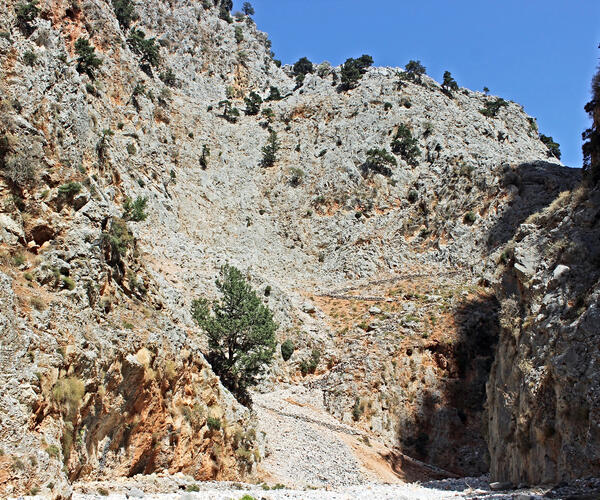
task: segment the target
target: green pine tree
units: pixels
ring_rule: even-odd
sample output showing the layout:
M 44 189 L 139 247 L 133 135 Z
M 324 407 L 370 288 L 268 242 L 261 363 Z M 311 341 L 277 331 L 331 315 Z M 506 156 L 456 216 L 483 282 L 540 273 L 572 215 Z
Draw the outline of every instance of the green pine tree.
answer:
M 221 295 L 221 300 L 214 300 L 211 305 L 206 299 L 193 300 L 191 314 L 207 337 L 209 350 L 207 358 L 216 374 L 220 377 L 223 384 L 244 404 L 250 405 L 251 401 L 248 392 L 249 387 L 257 384 L 259 375 L 263 373 L 267 365 L 271 363 L 276 347 L 275 332 L 278 326 L 273 320 L 273 314 L 263 303 L 239 270 L 233 266 L 225 265 L 220 269 L 220 276 L 216 281 L 217 288 Z

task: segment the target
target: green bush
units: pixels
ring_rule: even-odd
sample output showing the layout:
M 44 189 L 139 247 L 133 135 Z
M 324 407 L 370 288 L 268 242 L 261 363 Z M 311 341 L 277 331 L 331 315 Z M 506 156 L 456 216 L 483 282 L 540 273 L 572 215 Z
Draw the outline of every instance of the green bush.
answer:
M 219 18 L 231 24 L 234 20 L 231 18 L 230 11 L 232 10 L 233 6 L 233 1 L 231 0 L 221 0 L 221 3 L 219 9 Z
M 278 88 L 273 86 L 270 86 L 270 91 L 269 96 L 264 100 L 267 101 L 274 101 L 281 100 L 282 98 L 281 94 Z
M 470 224 L 474 223 L 476 219 L 476 216 L 474 212 L 472 211 L 468 211 L 464 216 L 464 222 Z
M 548 154 L 560 160 L 561 156 L 560 145 L 556 142 L 555 142 L 551 136 L 547 136 L 543 134 L 540 134 L 540 140 L 545 144 L 548 149 Z
M 235 38 L 237 44 L 240 44 L 244 39 L 242 26 L 236 26 L 234 30 L 234 34 Z
M 292 187 L 296 187 L 300 185 L 302 182 L 305 176 L 305 172 L 301 169 L 296 167 L 291 167 L 290 170 L 291 177 L 289 182 Z
M 32 24 L 39 14 L 40 10 L 37 5 L 38 4 L 37 0 L 31 0 L 33 1 L 22 2 L 17 5 L 15 10 L 16 14 L 17 24 L 20 29 L 27 35 L 31 34 L 33 30 Z
M 301 361 L 300 365 L 300 369 L 303 376 L 307 375 L 309 373 L 314 373 L 319 363 L 321 354 L 320 350 L 316 349 L 312 349 L 311 356 L 307 359 Z
M 313 73 L 314 70 L 313 63 L 305 57 L 301 57 L 293 66 L 293 74 L 296 76 L 300 75 L 304 76 L 309 73 Z
M 61 276 L 61 279 L 63 287 L 64 288 L 71 291 L 75 289 L 76 285 L 75 281 L 71 278 L 66 276 Z
M 489 100 L 484 103 L 484 108 L 480 109 L 480 113 L 487 117 L 493 118 L 496 117 L 501 108 L 508 106 L 508 102 L 502 98 L 498 98 L 491 101 Z
M 109 245 L 116 257 L 120 258 L 125 254 L 129 247 L 133 245 L 134 241 L 134 238 L 127 225 L 126 221 L 120 218 L 112 218 L 109 230 L 102 235 L 103 242 L 108 245 Z
M 266 145 L 262 149 L 263 157 L 261 163 L 262 167 L 270 167 L 274 165 L 277 160 L 277 153 L 279 149 L 280 145 L 278 141 L 277 134 L 275 131 L 271 131 Z
M 185 489 L 186 492 L 198 492 L 200 491 L 200 487 L 196 484 L 188 484 Z
M 58 446 L 54 445 L 48 445 L 45 450 L 49 456 L 53 458 L 57 458 L 58 457 L 60 453 L 60 449 Z
M 84 38 L 79 38 L 75 44 L 75 51 L 78 56 L 77 61 L 77 71 L 80 73 L 86 73 L 92 80 L 94 78 L 96 70 L 102 65 L 102 61 L 95 53 L 95 47 L 91 45 L 88 39 Z
M 282 357 L 284 361 L 288 361 L 291 357 L 292 356 L 295 349 L 295 345 L 289 338 L 282 343 L 280 348 Z
M 247 16 L 251 16 L 255 14 L 255 11 L 253 7 L 250 3 L 250 2 L 245 1 L 242 6 L 242 12 Z
M 202 153 L 199 160 L 200 165 L 203 170 L 205 170 L 208 166 L 208 160 L 210 156 L 210 150 L 206 144 L 204 144 L 202 149 Z
M 371 56 L 364 54 L 359 59 L 350 58 L 346 60 L 341 69 L 341 84 L 344 89 L 350 89 L 355 87 L 366 71 L 373 63 L 373 60 Z
M 63 196 L 67 198 L 71 198 L 80 192 L 82 188 L 81 184 L 77 182 L 69 182 L 62 185 L 58 188 L 58 193 Z
M 112 5 L 117 19 L 122 29 L 125 30 L 129 28 L 132 22 L 136 17 L 134 11 L 134 6 L 131 0 L 112 0 Z
M 388 111 L 392 109 L 393 106 L 392 103 L 388 102 L 385 102 L 384 105 L 384 111 Z
M 357 397 L 354 404 L 352 412 L 352 417 L 354 421 L 358 421 L 362 415 L 363 414 L 363 410 L 360 403 L 360 399 Z
M 426 69 L 419 60 L 410 60 L 405 66 L 405 72 L 399 76 L 402 80 L 406 79 L 416 83 L 422 83 L 422 76 L 426 73 Z
M 144 221 L 147 217 L 145 210 L 148 201 L 147 197 L 137 196 L 134 202 L 130 197 L 126 197 L 124 204 L 124 211 L 123 218 L 126 220 L 130 220 L 136 222 Z
M 144 31 L 133 28 L 130 31 L 127 41 L 133 52 L 140 56 L 141 56 L 140 65 L 143 70 L 148 73 L 150 72 L 150 67 L 157 67 L 160 61 L 159 47 L 154 38 L 146 39 Z
M 52 389 L 52 399 L 64 409 L 67 416 L 73 416 L 78 409 L 85 393 L 85 385 L 83 381 L 74 376 L 63 378 L 59 378 Z
M 275 332 L 278 326 L 273 320 L 273 314 L 263 303 L 239 270 L 226 264 L 221 268 L 219 277 L 215 283 L 223 299 L 209 302 L 205 299 L 197 299 L 192 302 L 192 316 L 207 336 L 209 352 L 206 357 L 224 385 L 244 404 L 251 404 L 247 388 L 258 383 L 258 376 L 264 372 L 266 366 L 271 363 L 276 345 Z
M 208 416 L 207 420 L 207 424 L 209 429 L 212 430 L 219 430 L 221 427 L 221 423 L 220 419 L 213 417 Z
M 362 168 L 364 173 L 370 172 L 378 173 L 388 177 L 392 175 L 392 171 L 390 167 L 397 165 L 396 159 L 384 149 L 373 148 L 367 151 L 367 158 Z
M 245 114 L 250 115 L 256 115 L 259 113 L 261 104 L 263 103 L 262 99 L 256 92 L 252 91 L 249 96 L 244 99 L 246 106 Z
M 408 197 L 409 202 L 414 203 L 418 200 L 418 193 L 415 189 L 411 189 L 408 194 L 407 199 Z
M 159 77 L 162 82 L 166 85 L 173 87 L 177 85 L 177 79 L 175 74 L 171 68 L 169 68 L 163 72 L 160 73 Z
M 400 124 L 391 145 L 392 152 L 400 155 L 409 165 L 416 166 L 419 157 L 421 153 L 419 148 L 417 139 L 413 138 L 411 131 L 406 125 Z
M 443 76 L 443 80 L 442 87 L 444 90 L 448 92 L 452 91 L 456 91 L 460 88 L 459 87 L 456 81 L 452 76 L 450 72 L 451 71 L 445 71 Z
M 231 102 L 227 99 L 219 102 L 218 105 L 219 108 L 222 108 L 223 111 L 221 116 L 231 123 L 236 123 L 238 118 L 240 115 L 238 108 L 233 107 Z
M 24 53 L 23 57 L 23 61 L 26 65 L 31 66 L 33 67 L 37 59 L 36 55 L 33 51 L 29 50 Z

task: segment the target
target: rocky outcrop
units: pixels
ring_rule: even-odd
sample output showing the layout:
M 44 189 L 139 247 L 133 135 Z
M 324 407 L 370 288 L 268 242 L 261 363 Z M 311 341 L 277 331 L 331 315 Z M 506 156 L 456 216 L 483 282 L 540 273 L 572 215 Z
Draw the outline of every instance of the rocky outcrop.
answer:
M 507 102 L 494 113 L 483 113 L 497 98 L 463 89 L 450 93 L 428 76 L 418 83 L 405 80 L 396 68 L 369 68 L 353 90 L 339 88 L 339 69 L 323 64 L 298 87 L 290 67 L 280 68 L 273 60 L 268 38 L 245 16 L 227 23 L 215 2 L 153 0 L 136 4 L 134 25 L 157 51 L 161 61 L 153 68 L 129 42 L 130 32 L 119 24 L 110 2 L 45 0 L 30 27 L 18 26 L 13 0 L 0 13 L 0 24 L 9 28 L 0 35 L 0 239 L 2 286 L 0 324 L 6 332 L 1 370 L 3 395 L 0 470 L 7 495 L 39 489 L 68 497 L 68 480 L 182 471 L 198 478 L 235 479 L 252 474 L 264 448 L 248 410 L 239 405 L 219 383 L 201 354 L 205 341 L 188 313 L 192 298 L 213 295 L 215 270 L 228 261 L 243 269 L 275 314 L 281 340 L 293 340 L 295 351 L 289 362 L 278 356 L 259 389 L 266 390 L 282 382 L 319 384 L 331 414 L 413 455 L 459 473 L 484 472 L 487 462 L 479 416 L 483 409 L 483 385 L 492 359 L 497 305 L 486 286 L 494 280 L 495 263 L 519 227 L 577 180 L 577 175 L 559 166 L 539 139 L 535 122 L 517 103 Z M 390 151 L 399 130 L 409 130 L 420 152 L 410 159 L 398 146 L 390 169 L 368 166 L 367 151 L 374 148 Z M 433 276 L 456 273 L 442 294 L 434 283 L 408 283 L 406 291 L 372 288 L 370 284 L 415 271 Z M 89 39 L 102 63 L 91 77 L 78 64 L 75 41 Z M 514 246 L 516 279 L 537 272 L 538 253 Z M 262 148 L 273 131 L 279 144 L 273 167 L 262 166 Z M 266 99 L 257 115 L 243 112 L 251 90 Z M 356 294 L 381 296 L 354 308 L 345 297 L 348 287 Z M 139 199 L 148 218 L 134 216 L 125 208 Z M 334 311 L 324 298 L 342 296 Z M 225 106 L 238 109 L 239 117 L 225 113 Z M 498 406 L 491 395 L 490 419 Z
M 492 478 L 515 483 L 554 483 L 573 478 L 599 474 L 600 435 L 598 426 L 600 406 L 600 364 L 597 347 L 600 324 L 599 218 L 600 192 L 581 186 L 562 193 L 550 206 L 529 218 L 507 245 L 502 254 L 496 289 L 502 308 L 500 319 L 502 328 L 496 357 L 488 384 L 489 438 Z

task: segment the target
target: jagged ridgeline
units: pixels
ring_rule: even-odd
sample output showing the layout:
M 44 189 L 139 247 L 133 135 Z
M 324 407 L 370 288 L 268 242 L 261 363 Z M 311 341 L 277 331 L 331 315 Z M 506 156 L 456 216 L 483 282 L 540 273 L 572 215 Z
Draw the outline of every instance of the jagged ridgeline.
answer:
M 183 473 L 197 480 L 262 480 L 268 477 L 300 486 L 312 486 L 492 473 L 492 479 L 535 482 L 560 480 L 597 472 L 596 387 L 595 356 L 597 289 L 595 191 L 590 187 L 576 188 L 582 172 L 560 166 L 560 148 L 517 103 L 464 88 L 447 71 L 441 84 L 428 76 L 421 61 L 409 61 L 403 69 L 378 67 L 368 54 L 353 54 L 339 67 L 302 58 L 292 65 L 282 65 L 252 19 L 252 4 L 233 14 L 231 1 L 7 0 L 0 11 L 0 487 L 2 496 L 32 494 L 68 498 L 74 483 L 156 473 Z M 595 127 L 589 134 L 589 172 L 595 177 Z M 318 456 L 303 447 L 321 445 Z M 297 426 L 284 436 L 284 422 Z

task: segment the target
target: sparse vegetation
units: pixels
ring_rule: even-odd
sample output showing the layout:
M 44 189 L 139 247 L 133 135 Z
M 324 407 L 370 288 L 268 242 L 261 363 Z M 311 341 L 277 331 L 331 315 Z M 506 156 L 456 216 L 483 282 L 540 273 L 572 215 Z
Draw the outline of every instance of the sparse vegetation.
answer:
M 276 345 L 275 332 L 278 326 L 273 320 L 272 312 L 263 303 L 239 270 L 233 266 L 225 265 L 221 269 L 219 278 L 215 282 L 218 290 L 222 296 L 221 300 L 215 300 L 210 303 L 204 298 L 194 300 L 192 304 L 192 316 L 207 336 L 209 351 L 207 358 L 214 370 L 220 377 L 224 385 L 232 391 L 241 402 L 249 404 L 250 400 L 247 388 L 257 383 L 257 378 L 272 360 Z
M 203 170 L 205 170 L 208 166 L 208 160 L 210 156 L 210 151 L 209 147 L 205 144 L 202 149 L 202 153 L 199 160 L 200 165 Z
M 209 416 L 207 419 L 207 425 L 209 429 L 214 431 L 219 430 L 220 430 L 221 426 L 221 420 L 218 418 L 213 417 Z
M 400 74 L 400 80 L 407 80 L 411 81 L 415 83 L 422 83 L 422 76 L 426 74 L 426 69 L 419 60 L 410 60 L 405 66 L 405 72 Z
M 284 361 L 288 361 L 291 357 L 292 356 L 295 349 L 295 346 L 293 342 L 289 338 L 282 343 L 280 348 L 281 350 L 281 354 Z
M 488 100 L 484 103 L 484 107 L 479 110 L 481 114 L 487 117 L 491 118 L 495 118 L 502 107 L 508 106 L 508 102 L 502 98 L 498 98 L 494 100 Z
M 262 149 L 263 157 L 261 163 L 262 167 L 270 167 L 274 165 L 277 160 L 277 153 L 280 147 L 276 131 L 271 131 L 268 139 L 266 145 Z
M 23 63 L 29 66 L 34 66 L 35 63 L 37 59 L 36 55 L 33 51 L 29 50 L 23 54 Z
M 560 145 L 552 139 L 554 137 L 543 135 L 545 134 L 540 134 L 540 140 L 545 144 L 548 149 L 549 156 L 553 156 L 560 160 L 561 156 Z
M 31 0 L 33 1 L 22 2 L 17 5 L 15 10 L 16 14 L 17 24 L 19 28 L 24 34 L 29 35 L 33 32 L 33 28 L 32 24 L 39 14 L 38 4 L 37 0 Z
M 176 86 L 177 84 L 177 79 L 175 74 L 171 68 L 169 68 L 164 71 L 160 73 L 159 77 L 162 82 L 166 85 L 172 87 Z
M 236 123 L 238 118 L 240 114 L 238 109 L 232 105 L 231 101 L 227 99 L 218 102 L 218 107 L 223 110 L 221 116 L 231 123 Z
M 396 166 L 397 164 L 395 157 L 384 149 L 373 148 L 367 151 L 367 156 L 362 168 L 364 173 L 372 172 L 381 174 L 388 177 L 392 175 L 392 171 L 390 166 Z
M 354 404 L 352 411 L 352 417 L 355 422 L 360 420 L 361 415 L 362 417 L 363 412 L 362 405 L 361 407 L 360 399 L 357 397 Z
M 373 58 L 366 54 L 357 59 L 350 58 L 346 60 L 341 69 L 341 83 L 343 88 L 347 90 L 355 87 L 366 71 L 373 63 Z
M 122 29 L 125 30 L 129 28 L 132 22 L 136 17 L 134 11 L 134 6 L 131 0 L 112 0 L 112 5 L 117 19 Z
M 309 73 L 313 73 L 314 70 L 313 63 L 305 57 L 301 57 L 293 66 L 293 73 L 296 77 L 300 75 L 304 76 Z
M 147 217 L 145 210 L 147 205 L 148 199 L 147 197 L 137 196 L 134 202 L 130 197 L 126 198 L 124 204 L 124 211 L 123 218 L 126 220 L 130 220 L 136 222 L 144 221 Z
M 55 402 L 59 404 L 68 418 L 72 418 L 79 408 L 85 392 L 85 386 L 82 380 L 74 376 L 63 378 L 59 378 L 52 389 L 52 397 Z
M 270 86 L 270 91 L 269 96 L 264 100 L 267 101 L 277 101 L 282 99 L 281 93 L 280 92 L 278 88 L 274 86 Z
M 245 114 L 250 115 L 256 115 L 259 113 L 261 104 L 263 103 L 262 99 L 256 92 L 252 91 L 249 96 L 244 99 L 246 106 Z
M 301 361 L 300 366 L 300 370 L 303 376 L 305 376 L 310 373 L 314 373 L 315 372 L 320 360 L 321 354 L 320 350 L 313 348 L 310 357 Z
M 133 52 L 140 56 L 140 66 L 146 73 L 151 74 L 151 67 L 157 67 L 160 61 L 159 48 L 154 37 L 147 39 L 144 32 L 138 29 L 132 28 L 128 36 L 127 41 Z
M 82 187 L 80 183 L 76 182 L 69 182 L 62 185 L 58 188 L 58 194 L 68 199 L 72 198 L 81 191 Z
M 450 72 L 451 71 L 445 71 L 443 76 L 443 80 L 442 87 L 446 92 L 454 91 L 458 91 L 459 87 L 456 81 L 452 76 Z
M 400 155 L 409 165 L 416 166 L 418 162 L 418 158 L 421 153 L 419 148 L 417 139 L 413 137 L 409 127 L 401 123 L 398 127 L 396 134 L 391 144 L 392 153 L 393 152 Z

